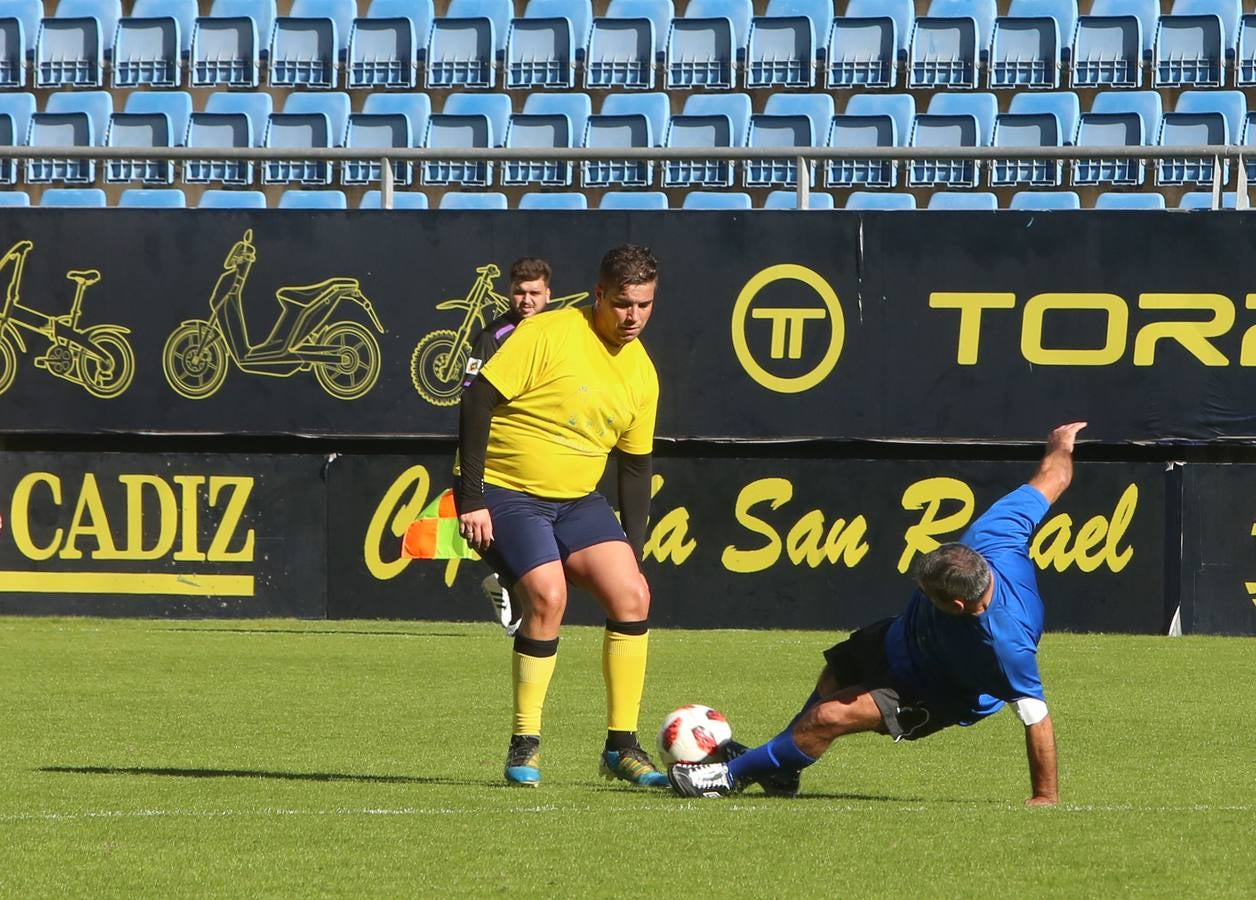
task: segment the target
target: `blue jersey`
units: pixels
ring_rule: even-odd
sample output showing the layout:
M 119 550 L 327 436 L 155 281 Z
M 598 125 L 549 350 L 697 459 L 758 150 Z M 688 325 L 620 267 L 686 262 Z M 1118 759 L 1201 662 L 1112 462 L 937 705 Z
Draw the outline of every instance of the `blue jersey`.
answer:
M 993 592 L 988 608 L 979 615 L 949 615 L 939 611 L 921 591 L 915 591 L 904 613 L 893 622 L 886 635 L 886 652 L 894 677 L 951 710 L 961 724 L 971 724 L 998 710 L 1004 703 L 1027 697 L 1045 700 L 1035 654 L 1043 629 L 1044 608 L 1037 588 L 1035 567 L 1028 555 L 1030 537 L 1050 506 L 1040 490 L 1025 484 L 998 501 L 965 532 L 959 541 L 982 555 L 993 573 Z

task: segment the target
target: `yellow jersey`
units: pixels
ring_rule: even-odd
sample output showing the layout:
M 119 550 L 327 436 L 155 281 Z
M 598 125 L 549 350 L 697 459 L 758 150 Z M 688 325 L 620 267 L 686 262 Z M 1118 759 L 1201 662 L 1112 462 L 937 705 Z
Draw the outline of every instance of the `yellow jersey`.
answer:
M 595 333 L 591 309 L 560 309 L 525 319 L 480 372 L 507 400 L 494 411 L 485 461 L 485 483 L 549 499 L 574 499 L 594 491 L 604 471 L 609 452 L 616 448 L 635 455 L 652 453 L 659 387 L 656 370 L 639 339 L 616 348 L 607 344 Z

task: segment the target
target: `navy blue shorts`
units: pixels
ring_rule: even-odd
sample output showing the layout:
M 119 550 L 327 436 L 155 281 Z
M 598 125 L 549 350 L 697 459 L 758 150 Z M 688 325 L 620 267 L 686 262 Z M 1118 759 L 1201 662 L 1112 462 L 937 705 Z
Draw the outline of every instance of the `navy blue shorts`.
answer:
M 520 492 L 486 484 L 484 488 L 485 501 L 492 518 L 493 542 L 482 558 L 510 584 L 539 565 L 558 560 L 564 560 L 573 552 L 607 541 L 627 541 L 626 534 L 605 498 L 597 492 L 572 500 L 546 500 Z

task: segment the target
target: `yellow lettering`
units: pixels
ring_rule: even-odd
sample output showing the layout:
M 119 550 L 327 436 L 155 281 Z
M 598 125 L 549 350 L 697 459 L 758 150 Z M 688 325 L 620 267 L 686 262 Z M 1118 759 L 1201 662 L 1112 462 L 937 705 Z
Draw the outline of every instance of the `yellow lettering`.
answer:
M 1068 545 L 1072 535 L 1072 517 L 1065 513 L 1061 513 L 1048 520 L 1041 528 L 1031 544 L 1030 553 L 1031 558 L 1041 569 L 1045 569 L 1050 565 L 1058 572 L 1064 572 L 1074 560 Z
M 843 526 L 842 520 L 838 519 L 830 530 L 826 544 L 826 556 L 830 562 L 836 564 L 840 558 L 846 568 L 854 568 L 864 557 L 870 548 L 864 539 L 867 531 L 867 521 L 863 515 L 858 515 L 847 525 Z
M 931 308 L 960 310 L 960 319 L 957 355 L 957 363 L 963 365 L 975 365 L 978 360 L 982 312 L 987 309 L 1014 309 L 1016 302 L 1015 293 L 968 292 L 933 292 L 928 299 Z
M 1246 330 L 1242 339 L 1240 354 L 1240 366 L 1256 366 L 1256 324 Z M 1245 309 L 1256 309 L 1256 294 L 1248 293 L 1245 297 Z
M 394 578 L 404 570 L 411 560 L 400 556 L 400 541 L 411 522 L 415 520 L 429 501 L 430 479 L 427 469 L 421 465 L 415 465 L 404 471 L 386 491 L 368 525 L 364 540 L 364 563 L 375 578 L 382 581 Z M 392 545 L 396 548 L 397 558 L 387 562 L 382 558 L 381 550 L 385 529 L 395 538 Z M 411 492 L 408 500 L 401 501 L 407 490 Z
M 671 562 L 676 565 L 682 565 L 697 547 L 697 541 L 688 537 L 689 514 L 686 508 L 682 507 L 668 511 L 652 529 L 644 550 L 646 557 L 651 557 L 660 562 Z
M 898 572 L 906 573 L 916 553 L 927 553 L 936 549 L 941 543 L 935 536 L 956 532 L 969 523 L 974 507 L 974 496 L 970 487 L 963 482 L 950 477 L 936 477 L 919 481 L 911 485 L 904 491 L 901 502 L 904 510 L 924 510 L 919 521 L 907 529 L 904 538 L 905 546 L 898 562 Z M 940 517 L 939 513 L 943 503 L 948 501 L 960 503 L 959 509 Z
M 1033 297 L 1026 303 L 1023 313 L 1021 340 L 1021 348 L 1024 358 L 1033 365 L 1044 365 L 1104 366 L 1117 362 L 1125 352 L 1129 315 L 1127 305 L 1121 297 L 1110 294 L 1083 294 L 1043 293 Z M 1102 347 L 1091 349 L 1063 349 L 1042 347 L 1043 323 L 1046 313 L 1051 310 L 1092 310 L 1106 313 L 1106 333 Z
M 1136 484 L 1131 483 L 1124 491 L 1114 511 L 1103 556 L 1110 570 L 1115 573 L 1121 572 L 1131 560 L 1134 554 L 1133 546 L 1127 546 L 1122 550 L 1118 548 L 1133 517 L 1137 507 L 1139 492 Z
M 786 540 L 787 555 L 795 565 L 804 562 L 812 569 L 824 562 L 836 564 L 840 561 L 848 568 L 854 567 L 868 551 L 868 546 L 862 539 L 866 531 L 866 521 L 863 516 L 858 516 L 848 525 L 844 518 L 836 518 L 825 534 L 825 518 L 820 510 L 812 510 L 799 519 L 788 533 Z
M 1235 306 L 1229 297 L 1217 294 L 1171 294 L 1149 293 L 1139 296 L 1139 308 L 1153 310 L 1192 310 L 1213 312 L 1212 318 L 1204 321 L 1173 321 L 1152 323 L 1141 327 L 1135 339 L 1133 362 L 1135 366 L 1149 366 L 1154 363 L 1157 343 L 1163 340 L 1175 341 L 1206 366 L 1226 366 L 1229 360 L 1208 340 L 1227 333 L 1235 323 Z
M 92 554 L 92 558 L 119 559 L 110 529 L 108 519 L 95 477 L 92 473 L 85 473 L 78 500 L 64 546 L 59 555 L 61 559 L 81 559 L 83 554 L 76 546 L 80 537 L 94 537 L 98 549 Z
M 24 476 L 15 487 L 11 503 L 10 520 L 14 543 L 21 554 L 29 559 L 39 561 L 49 559 L 57 552 L 63 538 L 63 531 L 60 527 L 54 530 L 52 541 L 44 547 L 36 544 L 30 532 L 30 506 L 31 494 L 36 484 L 47 485 L 53 505 L 61 506 L 61 481 L 56 475 L 45 472 L 33 472 Z
M 159 476 L 143 474 L 119 475 L 119 481 L 126 487 L 127 505 L 127 536 L 124 553 L 126 559 L 139 560 L 157 559 L 166 555 L 174 544 L 177 528 L 177 506 L 174 490 Z M 156 496 L 158 509 L 158 535 L 153 548 L 143 548 L 143 525 L 145 520 L 143 512 L 144 490 L 146 486 L 152 489 Z
M 1118 500 L 1110 518 L 1098 514 L 1087 521 L 1078 529 L 1074 540 L 1072 529 L 1072 518 L 1067 514 L 1059 514 L 1044 524 L 1032 542 L 1030 556 L 1041 569 L 1052 567 L 1058 572 L 1064 572 L 1074 564 L 1083 572 L 1092 572 L 1105 565 L 1113 573 L 1120 573 L 1134 557 L 1134 547 L 1127 545 L 1122 549 L 1121 545 L 1136 510 L 1139 494 L 1137 484 L 1129 484 Z
M 1093 572 L 1104 562 L 1103 553 L 1098 553 L 1093 555 L 1089 552 L 1099 546 L 1104 540 L 1107 534 L 1108 522 L 1104 516 L 1096 515 L 1088 520 L 1078 529 L 1075 542 L 1074 557 L 1078 568 L 1084 572 Z
M 180 549 L 172 556 L 175 561 L 205 561 L 205 553 L 199 549 L 199 510 L 200 506 L 199 487 L 205 483 L 205 477 L 197 475 L 174 475 L 173 480 L 181 488 L 181 505 Z
M 726 570 L 739 573 L 749 573 L 762 571 L 772 566 L 779 559 L 781 551 L 781 539 L 773 527 L 750 512 L 753 507 L 762 502 L 768 502 L 774 511 L 792 498 L 793 487 L 788 480 L 781 478 L 764 478 L 747 485 L 740 491 L 735 504 L 735 517 L 738 523 L 750 531 L 766 538 L 767 543 L 756 549 L 746 551 L 730 544 L 724 548 L 721 559 Z
M 216 476 L 210 476 L 208 488 L 208 503 L 212 507 L 217 505 L 218 495 L 223 488 L 231 489 L 218 528 L 208 548 L 207 560 L 217 562 L 253 562 L 255 530 L 250 528 L 246 531 L 243 543 L 239 550 L 231 551 L 229 546 L 245 510 L 247 501 L 252 489 L 254 480 L 251 476 Z

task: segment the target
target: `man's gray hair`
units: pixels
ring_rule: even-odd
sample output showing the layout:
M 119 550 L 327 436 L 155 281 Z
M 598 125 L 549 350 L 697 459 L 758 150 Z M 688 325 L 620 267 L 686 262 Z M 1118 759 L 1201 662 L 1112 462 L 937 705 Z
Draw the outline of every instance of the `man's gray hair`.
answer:
M 943 602 L 958 598 L 963 600 L 967 605 L 978 601 L 990 586 L 991 574 L 988 564 L 980 554 L 965 545 L 957 543 L 946 543 L 921 557 L 916 565 L 915 580 L 920 589 L 931 599 Z

